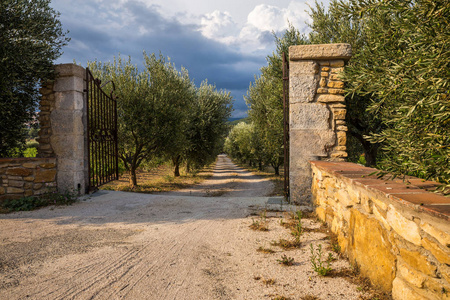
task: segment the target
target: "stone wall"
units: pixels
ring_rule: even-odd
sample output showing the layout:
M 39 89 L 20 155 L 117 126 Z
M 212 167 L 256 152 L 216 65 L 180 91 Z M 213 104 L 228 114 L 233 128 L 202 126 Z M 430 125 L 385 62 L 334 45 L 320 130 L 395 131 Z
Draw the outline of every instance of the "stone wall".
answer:
M 437 184 L 412 177 L 408 177 L 406 182 L 400 179 L 390 180 L 382 180 L 370 174 L 377 170 L 350 163 L 317 161 L 311 162 L 313 175 L 312 191 L 318 217 L 327 223 L 337 236 L 342 252 L 348 255 L 350 262 L 358 265 L 362 274 L 370 278 L 373 284 L 387 291 L 392 291 L 393 299 L 450 299 L 450 199 L 427 191 L 434 188 Z
M 343 88 L 344 84 L 339 75 L 343 70 L 345 63 L 351 56 L 351 48 L 349 44 L 327 44 L 323 45 L 311 45 L 293 46 L 289 48 L 289 95 L 290 157 L 290 197 L 292 202 L 304 205 L 311 205 L 311 173 L 310 160 L 319 160 L 342 161 L 347 157 L 346 146 L 346 134 L 347 128 L 345 122 L 346 108 Z
M 56 162 L 55 158 L 0 158 L 0 202 L 6 199 L 17 199 L 26 196 L 38 195 L 55 190 L 56 186 Z

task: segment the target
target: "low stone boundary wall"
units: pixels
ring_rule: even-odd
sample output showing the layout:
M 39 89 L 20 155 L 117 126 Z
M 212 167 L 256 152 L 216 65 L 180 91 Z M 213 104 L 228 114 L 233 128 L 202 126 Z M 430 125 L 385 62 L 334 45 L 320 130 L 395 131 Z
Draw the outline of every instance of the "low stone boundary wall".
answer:
M 42 194 L 56 189 L 56 158 L 0 158 L 0 201 L 7 199 L 17 199 L 22 197 Z
M 392 291 L 393 299 L 450 299 L 450 199 L 427 191 L 435 187 L 436 183 L 410 177 L 404 183 L 402 179 L 388 180 L 379 179 L 374 175 L 369 175 L 378 170 L 351 163 L 318 161 L 311 161 L 313 176 L 312 191 L 318 217 L 329 225 L 333 233 L 337 235 L 342 252 L 347 255 L 351 263 L 356 263 L 363 275 L 369 277 L 372 283 L 386 291 Z

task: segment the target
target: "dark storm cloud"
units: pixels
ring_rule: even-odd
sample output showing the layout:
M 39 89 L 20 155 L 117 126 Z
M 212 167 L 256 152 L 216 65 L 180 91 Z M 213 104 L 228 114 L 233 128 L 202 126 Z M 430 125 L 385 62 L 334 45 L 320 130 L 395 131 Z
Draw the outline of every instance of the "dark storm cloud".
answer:
M 229 90 L 235 98 L 234 111 L 233 116 L 244 116 L 247 109 L 243 97 L 250 82 L 261 66 L 265 64 L 265 59 L 263 55 L 257 55 L 243 54 L 225 45 L 206 38 L 198 30 L 198 26 L 193 24 L 183 24 L 173 18 L 166 18 L 161 14 L 156 6 L 148 7 L 140 1 L 129 1 L 124 4 L 114 3 L 102 7 L 102 3 L 86 2 L 88 10 L 75 10 L 68 12 L 61 11 L 61 20 L 64 27 L 70 31 L 69 35 L 72 39 L 68 47 L 64 48 L 64 54 L 57 62 L 62 63 L 67 63 L 75 60 L 85 66 L 87 61 L 97 60 L 102 61 L 110 61 L 120 53 L 123 56 L 131 56 L 134 63 L 140 66 L 143 60 L 142 52 L 153 53 L 161 52 L 164 56 L 168 56 L 178 68 L 182 66 L 188 69 L 190 75 L 198 86 L 205 78 L 210 83 L 216 84 L 216 88 Z M 81 0 L 79 6 L 85 5 Z

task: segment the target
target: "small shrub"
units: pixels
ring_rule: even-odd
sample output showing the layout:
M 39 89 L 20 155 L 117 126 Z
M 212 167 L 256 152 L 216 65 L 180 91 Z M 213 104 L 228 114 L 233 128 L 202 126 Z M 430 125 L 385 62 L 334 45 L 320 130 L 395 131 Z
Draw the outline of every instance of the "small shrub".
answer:
M 273 285 L 277 282 L 276 281 L 275 279 L 262 279 L 262 281 L 266 286 Z
M 278 246 L 286 250 L 294 248 L 297 248 L 301 246 L 301 242 L 295 239 L 293 241 L 289 241 L 284 239 L 280 239 L 277 241 L 272 241 L 271 244 L 273 246 Z
M 290 257 L 288 257 L 285 255 L 283 255 L 280 260 L 279 258 L 277 261 L 281 264 L 282 264 L 286 266 L 292 266 L 294 262 L 294 258 Z
M 51 192 L 36 196 L 24 197 L 17 199 L 7 199 L 2 202 L 1 205 L 2 210 L 6 212 L 21 211 L 29 211 L 50 205 L 69 205 L 77 201 L 76 193 L 72 192 L 67 192 L 63 193 L 55 192 Z
M 315 252 L 314 248 L 312 244 L 310 244 L 311 254 L 310 261 L 313 269 L 317 274 L 321 276 L 325 276 L 330 272 L 332 271 L 331 265 L 331 261 L 333 257 L 329 255 L 328 259 L 326 261 L 322 261 L 322 245 L 320 244 L 318 245 L 317 250 L 317 255 Z

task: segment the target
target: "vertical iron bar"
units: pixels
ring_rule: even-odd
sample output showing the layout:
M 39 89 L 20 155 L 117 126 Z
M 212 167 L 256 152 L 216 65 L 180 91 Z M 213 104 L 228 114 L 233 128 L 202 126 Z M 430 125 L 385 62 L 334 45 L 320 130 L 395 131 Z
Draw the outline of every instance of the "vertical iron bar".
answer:
M 115 156 L 116 174 L 116 180 L 120 179 L 119 178 L 119 174 L 118 157 L 118 125 L 117 106 L 117 101 L 118 100 L 114 99 L 114 128 L 115 152 Z
M 88 188 L 87 186 L 88 192 L 91 186 L 90 177 L 91 179 L 91 172 L 90 161 L 91 163 L 90 154 L 90 118 L 89 99 L 89 70 L 90 69 L 86 68 L 86 90 L 85 88 L 86 96 L 86 102 L 87 122 L 87 139 L 88 143 L 87 147 L 88 167 Z
M 283 53 L 283 127 L 284 135 L 283 139 L 284 149 L 284 196 L 287 201 L 290 202 L 289 191 L 289 102 L 289 98 L 288 94 L 289 90 L 289 75 L 288 71 L 289 69 L 288 62 L 286 57 L 286 53 Z

